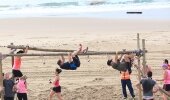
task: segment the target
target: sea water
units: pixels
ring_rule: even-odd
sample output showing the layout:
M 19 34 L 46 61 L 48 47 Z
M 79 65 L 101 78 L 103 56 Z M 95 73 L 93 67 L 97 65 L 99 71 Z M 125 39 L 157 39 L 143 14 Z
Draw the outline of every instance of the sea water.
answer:
M 170 0 L 0 0 L 0 18 L 8 18 L 29 17 L 90 17 L 109 18 L 163 18 L 170 19 Z M 143 13 L 141 14 L 129 14 L 125 13 L 128 11 L 138 11 Z

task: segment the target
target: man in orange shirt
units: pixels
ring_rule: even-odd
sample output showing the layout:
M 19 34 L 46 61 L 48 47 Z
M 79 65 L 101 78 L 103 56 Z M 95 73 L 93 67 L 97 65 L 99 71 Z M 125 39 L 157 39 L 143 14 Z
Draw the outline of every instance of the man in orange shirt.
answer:
M 134 57 L 126 54 L 125 54 L 121 61 L 121 62 L 125 62 L 127 65 L 126 64 L 127 70 L 126 71 L 122 71 L 120 72 L 121 74 L 121 79 L 122 89 L 124 97 L 124 99 L 128 99 L 127 98 L 126 86 L 127 86 L 129 90 L 132 97 L 133 99 L 135 96 L 134 91 L 132 85 L 130 77 L 131 72 L 127 69 L 130 68 L 131 68 L 132 64 L 131 63 L 131 59 L 134 59 L 130 57 Z

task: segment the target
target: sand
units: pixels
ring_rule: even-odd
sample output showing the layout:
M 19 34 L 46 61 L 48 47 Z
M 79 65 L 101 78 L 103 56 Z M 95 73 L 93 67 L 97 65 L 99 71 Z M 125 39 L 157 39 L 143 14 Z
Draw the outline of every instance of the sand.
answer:
M 84 18 L 15 18 L 13 19 L 0 19 L 0 46 L 6 46 L 12 42 L 16 45 L 26 45 L 39 47 L 43 48 L 70 49 L 76 49 L 79 43 L 81 43 L 89 47 L 89 50 L 103 51 L 105 50 L 109 51 L 113 51 L 125 49 L 130 50 L 134 50 L 137 48 L 136 43 L 136 33 L 140 33 L 141 39 L 146 39 L 146 49 L 150 52 L 146 55 L 147 63 L 148 65 L 152 66 L 153 72 L 153 79 L 160 78 L 161 80 L 163 71 L 160 66 L 164 58 L 170 59 L 170 51 L 169 47 L 170 43 L 170 20 L 142 19 L 106 19 Z M 62 94 L 64 100 L 121 100 L 122 96 L 120 78 L 120 73 L 117 71 L 107 66 L 106 63 L 108 55 L 101 56 L 86 56 L 80 57 L 81 61 L 81 67 L 74 71 L 68 71 L 64 70 L 61 74 L 61 78 Z M 49 83 L 49 79 L 53 79 L 54 75 L 55 68 L 58 67 L 56 63 L 58 57 L 23 57 L 22 67 L 21 70 L 24 74 L 28 76 L 28 96 L 29 100 L 47 100 L 47 96 L 49 95 L 51 85 Z M 11 72 L 11 60 L 12 59 L 8 58 L 3 61 L 3 72 Z M 136 97 L 138 97 L 138 91 L 135 86 L 136 83 L 138 83 L 137 77 L 137 73 L 134 67 L 131 77 L 132 81 L 135 91 Z M 0 49 L 2 53 L 8 53 L 9 51 L 6 47 L 1 47 Z M 159 91 L 155 95 L 157 100 L 162 100 Z M 158 82 L 161 87 L 163 82 Z M 29 53 L 37 53 L 33 51 L 29 51 Z M 53 100 L 58 100 L 55 96 Z M 130 99 L 129 90 L 128 92 L 129 97 Z

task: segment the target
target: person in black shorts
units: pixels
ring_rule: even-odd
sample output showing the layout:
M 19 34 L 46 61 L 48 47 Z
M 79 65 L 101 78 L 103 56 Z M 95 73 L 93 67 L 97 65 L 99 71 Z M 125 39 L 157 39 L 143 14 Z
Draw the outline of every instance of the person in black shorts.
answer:
M 59 75 L 62 71 L 62 70 L 57 68 L 55 72 L 55 77 L 53 82 L 52 83 L 50 79 L 50 83 L 54 84 L 53 85 L 53 87 L 51 89 L 50 96 L 49 94 L 49 99 L 47 100 L 52 100 L 53 95 L 56 94 L 59 100 L 62 100 L 61 91 L 60 81 L 59 83 L 60 79 L 60 76 Z
M 21 65 L 22 61 L 21 57 L 23 56 L 15 56 L 14 59 L 14 63 L 12 69 L 13 78 L 19 79 L 18 78 L 23 76 L 22 72 L 20 70 Z M 27 53 L 29 47 L 27 45 L 26 49 L 20 50 L 15 54 L 20 54 Z
M 80 46 L 78 50 L 73 52 L 74 53 L 68 53 L 68 61 L 65 61 L 65 60 L 64 56 L 61 56 L 59 60 L 58 59 L 57 63 L 60 67 L 61 69 L 70 70 L 76 70 L 78 66 L 79 68 L 80 66 L 81 62 L 80 64 L 80 58 L 79 60 L 78 54 L 82 53 L 86 53 L 88 50 L 88 46 L 86 49 L 82 49 L 82 45 L 80 43 L 79 46 Z
M 168 66 L 166 70 L 165 68 L 163 79 L 164 82 L 163 89 L 169 93 L 170 93 L 170 66 Z M 168 98 L 165 94 L 164 96 L 163 94 L 164 100 L 168 100 Z

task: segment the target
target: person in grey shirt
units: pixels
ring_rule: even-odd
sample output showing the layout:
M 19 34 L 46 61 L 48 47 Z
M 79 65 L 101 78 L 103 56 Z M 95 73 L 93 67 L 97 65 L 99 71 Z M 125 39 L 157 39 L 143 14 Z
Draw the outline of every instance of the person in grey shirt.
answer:
M 156 81 L 155 81 L 150 77 L 152 77 L 152 73 L 150 70 L 147 74 L 147 78 L 144 78 L 140 81 L 141 82 L 136 85 L 139 90 L 140 88 L 140 83 L 142 85 L 143 95 L 143 100 L 154 100 L 153 92 L 154 93 L 156 93 L 158 90 L 158 88 L 156 88 L 155 84 L 156 86 Z
M 134 55 L 133 54 L 129 54 L 128 56 L 128 54 L 124 54 L 119 57 L 118 58 L 118 54 L 117 51 L 114 59 L 114 57 L 108 60 L 107 63 L 108 66 L 112 66 L 112 68 L 117 70 L 120 71 L 126 71 L 128 68 L 128 70 L 131 74 L 131 67 L 130 69 L 131 65 L 130 59 L 132 59 L 134 58 Z
M 14 86 L 14 82 L 10 77 L 10 73 L 6 73 L 4 77 L 3 83 L 4 89 L 4 94 L 5 92 L 4 99 L 5 100 L 14 100 L 14 96 L 15 92 L 13 90 Z

